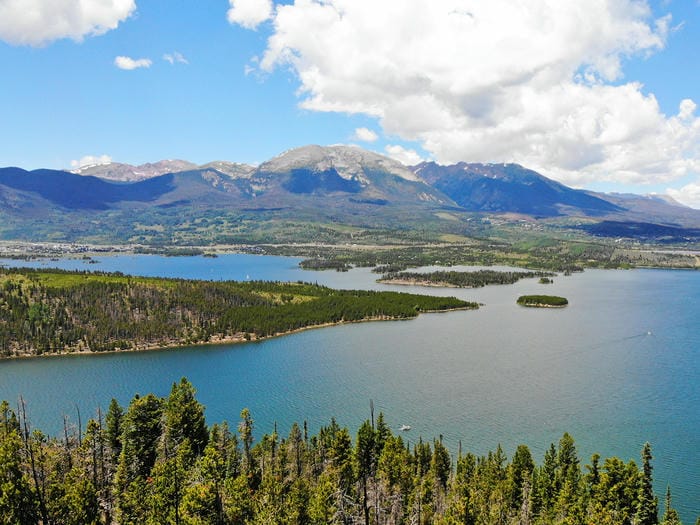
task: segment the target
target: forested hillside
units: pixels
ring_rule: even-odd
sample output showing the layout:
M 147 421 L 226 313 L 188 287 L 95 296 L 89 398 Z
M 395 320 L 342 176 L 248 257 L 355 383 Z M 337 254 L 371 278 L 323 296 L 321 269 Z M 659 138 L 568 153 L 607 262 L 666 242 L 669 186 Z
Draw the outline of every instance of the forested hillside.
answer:
M 99 524 L 476 524 L 569 524 L 573 525 L 680 524 L 668 491 L 665 508 L 660 510 L 652 488 L 652 449 L 647 443 L 641 451 L 641 468 L 634 462 L 594 455 L 583 468 L 571 435 L 564 434 L 557 445 L 551 444 L 539 465 L 526 445 L 519 445 L 510 460 L 500 446 L 483 457 L 460 449 L 449 451 L 440 438 L 408 441 L 392 432 L 381 413 L 375 421 L 366 420 L 354 434 L 334 420 L 311 436 L 305 424 L 292 426 L 286 438 L 275 430 L 257 439 L 252 415 L 244 408 L 236 430 L 224 423 L 206 427 L 204 408 L 196 399 L 194 388 L 184 377 L 165 398 L 136 395 L 126 408 L 113 400 L 107 413 L 89 421 L 84 428 L 66 425 L 63 435 L 54 439 L 31 427 L 22 402 L 17 415 L 5 401 L 0 406 L 0 524 Z
M 304 283 L 252 282 L 220 282 L 136 277 L 114 274 L 0 268 L 0 356 L 33 355 L 79 351 L 127 350 L 158 346 L 174 346 L 204 342 L 255 339 L 324 324 L 379 319 L 409 319 L 422 312 L 467 308 L 478 308 L 477 304 L 456 299 L 391 292 L 345 291 Z

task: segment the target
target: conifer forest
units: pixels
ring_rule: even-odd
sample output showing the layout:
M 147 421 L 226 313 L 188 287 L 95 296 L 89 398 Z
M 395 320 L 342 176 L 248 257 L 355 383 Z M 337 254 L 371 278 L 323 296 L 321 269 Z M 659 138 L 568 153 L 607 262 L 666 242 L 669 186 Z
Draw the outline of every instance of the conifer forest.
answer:
M 680 523 L 668 488 L 661 504 L 652 487 L 652 449 L 648 443 L 642 447 L 639 463 L 594 455 L 585 463 L 579 458 L 573 437 L 565 433 L 557 444 L 551 444 L 539 463 L 525 444 L 518 446 L 510 458 L 499 445 L 486 455 L 476 455 L 464 449 L 448 450 L 441 437 L 406 439 L 389 428 L 382 413 L 365 421 L 353 433 L 334 419 L 311 435 L 305 422 L 294 424 L 284 435 L 275 427 L 260 437 L 252 414 L 244 408 L 236 425 L 206 423 L 204 406 L 197 401 L 193 385 L 183 377 L 165 398 L 135 395 L 126 408 L 113 399 L 106 413 L 99 412 L 83 425 L 65 422 L 62 434 L 51 437 L 32 427 L 22 399 L 14 410 L 6 401 L 0 405 L 0 523 L 75 525 L 102 524 L 369 524 L 598 525 L 668 525 Z

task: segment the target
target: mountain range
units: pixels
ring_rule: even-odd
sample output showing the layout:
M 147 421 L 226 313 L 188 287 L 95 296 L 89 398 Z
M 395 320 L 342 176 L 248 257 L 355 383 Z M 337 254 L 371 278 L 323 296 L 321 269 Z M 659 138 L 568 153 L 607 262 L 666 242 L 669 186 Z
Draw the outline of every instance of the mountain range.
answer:
M 408 167 L 387 157 L 357 147 L 312 145 L 289 150 L 257 166 L 221 161 L 200 165 L 181 160 L 170 160 L 136 166 L 114 163 L 80 168 L 74 172 L 44 169 L 29 171 L 14 167 L 0 168 L 0 214 L 8 226 L 0 231 L 1 238 L 27 237 L 37 227 L 48 236 L 45 218 L 56 223 L 55 237 L 68 216 L 77 236 L 96 236 L 112 220 L 123 228 L 122 238 L 132 229 L 153 229 L 175 221 L 196 221 L 198 217 L 229 216 L 225 226 L 235 233 L 234 221 L 299 220 L 377 228 L 409 228 L 415 225 L 458 233 L 464 220 L 474 214 L 493 216 L 521 216 L 536 219 L 579 218 L 583 227 L 597 235 L 643 237 L 648 229 L 652 236 L 679 239 L 695 238 L 700 229 L 700 210 L 691 209 L 665 197 L 597 193 L 570 188 L 517 164 L 479 164 L 462 162 L 444 167 L 431 161 Z

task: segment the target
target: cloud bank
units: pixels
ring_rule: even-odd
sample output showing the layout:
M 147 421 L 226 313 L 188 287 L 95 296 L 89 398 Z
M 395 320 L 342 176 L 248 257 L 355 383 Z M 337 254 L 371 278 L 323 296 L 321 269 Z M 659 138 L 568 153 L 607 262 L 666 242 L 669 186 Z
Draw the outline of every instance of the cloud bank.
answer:
M 667 190 L 667 194 L 679 202 L 694 208 L 700 209 L 700 178 L 698 181 L 684 186 L 679 189 L 671 189 Z
M 361 128 L 356 128 L 353 137 L 356 140 L 367 142 L 374 142 L 379 138 L 376 132 L 365 127 L 359 127 Z
M 0 0 L 0 39 L 10 44 L 19 45 L 41 46 L 58 39 L 67 38 L 80 42 L 85 36 L 100 35 L 116 28 L 119 24 L 133 14 L 136 8 L 135 0 Z
M 152 65 L 152 61 L 148 58 L 134 59 L 130 57 L 126 56 L 117 56 L 114 60 L 114 65 L 120 69 L 127 70 L 132 70 L 140 68 L 148 68 Z
M 71 167 L 75 170 L 89 166 L 100 165 L 108 164 L 112 162 L 112 158 L 108 155 L 104 155 L 98 156 L 87 155 L 78 160 L 71 160 Z
M 272 0 L 229 0 L 230 8 L 227 13 L 227 19 L 232 24 L 237 24 L 249 29 L 255 29 L 263 22 L 269 19 L 272 14 Z
M 622 63 L 627 57 L 648 55 L 664 48 L 671 21 L 670 16 L 654 19 L 645 0 L 596 0 L 592 2 L 573 2 L 490 0 L 386 0 L 297 0 L 291 5 L 278 5 L 272 17 L 273 30 L 259 65 L 264 72 L 289 67 L 299 79 L 300 106 L 310 110 L 376 116 L 385 133 L 418 143 L 438 161 L 518 162 L 568 184 L 581 185 L 594 181 L 640 184 L 670 182 L 700 171 L 700 123 L 693 100 L 680 101 L 676 115 L 664 115 L 654 95 L 645 93 L 642 84 L 624 80 Z
M 415 150 L 406 148 L 400 145 L 390 145 L 385 146 L 385 154 L 390 157 L 408 166 L 416 165 L 424 161 L 424 160 Z

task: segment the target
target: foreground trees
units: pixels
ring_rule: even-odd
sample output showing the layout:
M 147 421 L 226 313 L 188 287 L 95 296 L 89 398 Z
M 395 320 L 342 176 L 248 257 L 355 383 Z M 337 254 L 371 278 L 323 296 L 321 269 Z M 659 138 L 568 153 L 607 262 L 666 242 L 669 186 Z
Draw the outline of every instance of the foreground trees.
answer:
M 652 490 L 651 446 L 644 444 L 641 470 L 634 462 L 594 455 L 582 470 L 573 438 L 565 433 L 557 445 L 551 444 L 538 467 L 526 445 L 518 446 L 510 462 L 500 446 L 483 457 L 460 450 L 454 457 L 440 439 L 408 443 L 386 425 L 383 415 L 360 426 L 355 438 L 334 420 L 310 437 L 306 427 L 294 424 L 285 438 L 276 429 L 256 440 L 255 421 L 246 408 L 235 433 L 225 423 L 206 428 L 203 405 L 196 401 L 194 388 L 184 377 L 164 400 L 151 394 L 135 397 L 125 409 L 113 400 L 104 421 L 100 413 L 83 431 L 67 425 L 61 438 L 50 438 L 30 428 L 21 403 L 19 416 L 5 403 L 0 404 L 0 524 L 249 524 L 360 524 L 517 525 L 573 524 L 647 525 L 680 523 L 668 490 L 663 520 L 659 521 L 657 499 Z

